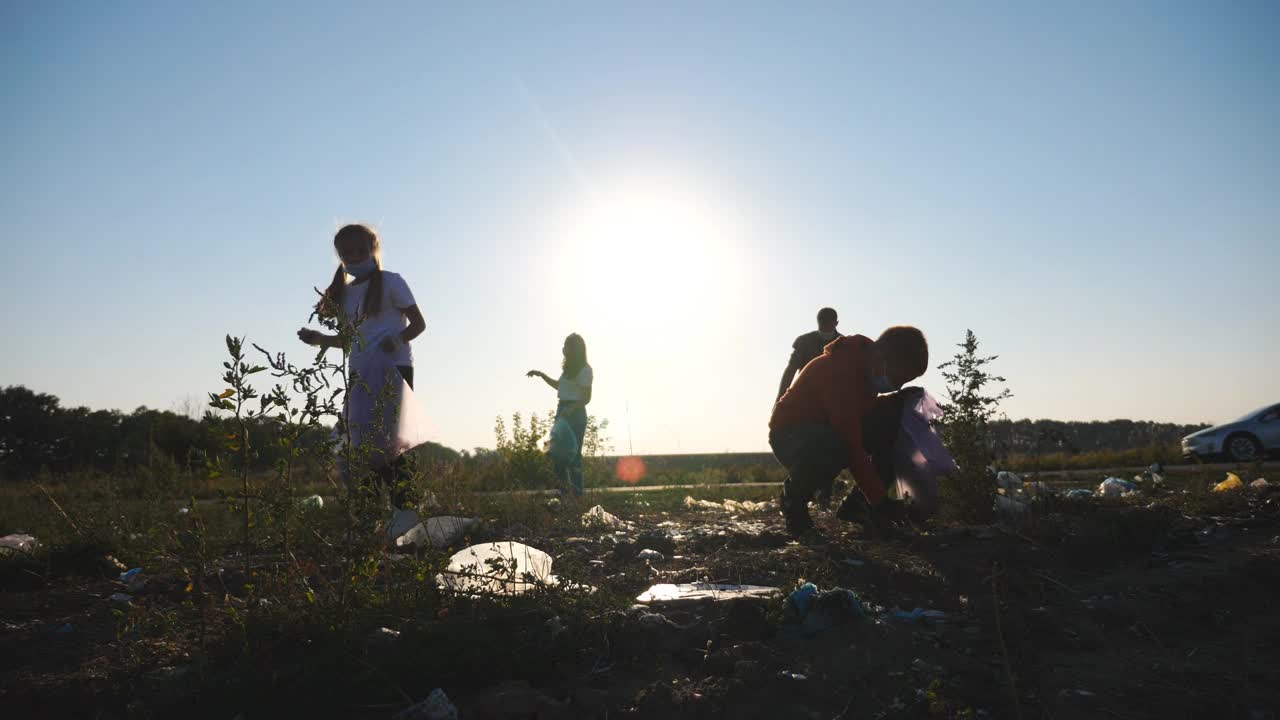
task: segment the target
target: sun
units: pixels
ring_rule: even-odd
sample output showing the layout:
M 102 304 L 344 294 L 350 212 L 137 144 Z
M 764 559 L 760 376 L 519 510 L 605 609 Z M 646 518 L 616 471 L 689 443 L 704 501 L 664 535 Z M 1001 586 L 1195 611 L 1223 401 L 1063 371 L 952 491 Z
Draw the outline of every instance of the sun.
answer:
M 671 337 L 692 329 L 737 290 L 737 259 L 734 252 L 735 218 L 723 205 L 683 184 L 651 181 L 614 184 L 575 208 L 563 220 L 557 276 L 562 287 L 570 287 L 577 302 L 590 304 L 586 310 L 591 319 L 623 324 L 639 331 L 661 330 Z

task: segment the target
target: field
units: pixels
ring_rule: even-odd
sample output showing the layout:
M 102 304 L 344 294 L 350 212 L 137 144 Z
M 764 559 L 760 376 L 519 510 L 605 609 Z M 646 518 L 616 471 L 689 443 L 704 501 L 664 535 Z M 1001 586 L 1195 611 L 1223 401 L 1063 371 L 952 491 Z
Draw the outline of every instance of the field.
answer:
M 1165 491 L 1116 499 L 1044 499 L 1027 518 L 1010 525 L 966 526 L 944 521 L 876 540 L 815 507 L 820 534 L 797 542 L 782 529 L 771 487 L 713 486 L 643 492 L 592 492 L 577 501 L 530 493 L 469 493 L 441 481 L 423 488 L 434 513 L 483 519 L 463 543 L 516 540 L 549 553 L 562 584 L 515 596 L 478 596 L 442 591 L 434 580 L 453 548 L 407 552 L 386 548 L 376 528 L 351 538 L 351 515 L 340 501 L 296 512 L 286 555 L 280 526 L 256 512 L 248 546 L 243 543 L 242 510 L 231 501 L 187 501 L 177 497 L 126 498 L 105 487 L 16 485 L 5 490 L 0 529 L 28 531 L 43 543 L 34 553 L 13 553 L 0 564 L 0 717 L 392 717 L 440 687 L 465 718 L 675 717 L 902 718 L 1274 717 L 1280 652 L 1274 588 L 1280 581 L 1280 500 L 1263 493 L 1208 493 L 1220 470 L 1177 477 Z M 635 607 L 635 597 L 655 583 L 742 583 L 792 591 L 804 582 L 856 592 L 861 610 L 828 606 L 801 623 L 781 597 L 683 606 Z M 632 526 L 625 530 L 583 526 L 582 514 L 597 503 Z M 942 617 L 897 621 L 894 610 L 940 610 Z M 725 499 L 769 502 L 761 509 L 723 507 Z M 119 573 L 136 566 L 144 583 L 128 588 Z M 659 551 L 662 559 L 638 559 L 643 548 Z M 1240 469 L 1246 482 L 1262 469 Z

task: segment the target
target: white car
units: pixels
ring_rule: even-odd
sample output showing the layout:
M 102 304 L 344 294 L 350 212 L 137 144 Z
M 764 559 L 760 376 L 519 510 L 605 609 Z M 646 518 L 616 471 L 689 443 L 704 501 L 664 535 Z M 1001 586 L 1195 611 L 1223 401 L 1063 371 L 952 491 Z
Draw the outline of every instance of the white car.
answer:
M 1216 426 L 1194 433 L 1183 438 L 1181 444 L 1184 458 L 1210 459 L 1222 456 L 1237 462 L 1249 462 L 1265 459 L 1269 453 L 1280 452 L 1280 405 L 1270 405 L 1250 413 L 1233 422 Z

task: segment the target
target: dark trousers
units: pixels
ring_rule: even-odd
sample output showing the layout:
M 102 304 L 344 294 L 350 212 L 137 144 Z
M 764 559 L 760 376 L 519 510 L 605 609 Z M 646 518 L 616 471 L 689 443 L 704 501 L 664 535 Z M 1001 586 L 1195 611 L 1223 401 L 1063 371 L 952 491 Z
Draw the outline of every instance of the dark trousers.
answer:
M 769 441 L 775 456 L 788 472 L 782 496 L 783 511 L 792 514 L 807 511 L 807 504 L 816 492 L 829 493 L 837 475 L 849 466 L 850 452 L 847 442 L 832 426 L 824 424 L 805 424 L 779 429 L 770 433 Z M 878 476 L 887 489 L 894 483 L 893 449 L 901 426 L 902 413 L 906 402 L 905 390 L 876 397 L 868 414 L 863 418 L 862 437 L 864 450 L 870 455 Z

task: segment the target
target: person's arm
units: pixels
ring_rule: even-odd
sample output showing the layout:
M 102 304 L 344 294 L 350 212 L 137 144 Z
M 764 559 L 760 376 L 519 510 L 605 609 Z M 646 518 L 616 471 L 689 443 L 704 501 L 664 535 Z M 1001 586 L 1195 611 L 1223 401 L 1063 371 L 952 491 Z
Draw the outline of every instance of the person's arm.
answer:
M 793 351 L 790 356 L 788 363 L 781 380 L 778 392 L 777 399 L 781 398 L 791 386 L 795 376 L 804 366 L 801 362 L 800 347 L 805 336 L 797 337 L 793 344 Z
M 780 399 L 790 387 L 798 370 L 794 364 L 789 363 L 784 372 L 778 390 L 777 399 Z
M 301 328 L 297 334 L 298 338 L 303 342 L 309 345 L 318 346 L 328 348 L 340 347 L 341 343 L 340 338 L 336 335 L 325 334 L 313 329 L 307 328 Z
M 416 304 L 403 309 L 402 311 L 409 321 L 409 325 L 401 332 L 400 337 L 403 342 L 407 344 L 423 333 L 426 328 L 425 318 L 419 308 Z
M 389 353 L 394 352 L 400 343 L 406 345 L 424 332 L 426 325 L 425 320 L 417 304 L 402 308 L 401 312 L 409 319 L 409 324 L 398 336 L 399 344 L 392 337 L 385 337 L 381 344 L 382 350 Z
M 539 370 L 531 370 L 525 375 L 528 377 L 539 377 L 549 386 L 554 389 L 559 389 L 559 382 Z
M 860 362 L 855 368 L 855 377 L 840 387 L 830 389 L 824 395 L 824 404 L 832 425 L 845 440 L 850 452 L 849 467 L 858 486 L 870 505 L 877 506 L 885 496 L 885 488 L 864 446 L 862 434 L 863 418 L 870 409 L 865 396 L 865 377 Z

